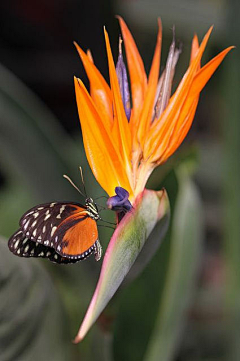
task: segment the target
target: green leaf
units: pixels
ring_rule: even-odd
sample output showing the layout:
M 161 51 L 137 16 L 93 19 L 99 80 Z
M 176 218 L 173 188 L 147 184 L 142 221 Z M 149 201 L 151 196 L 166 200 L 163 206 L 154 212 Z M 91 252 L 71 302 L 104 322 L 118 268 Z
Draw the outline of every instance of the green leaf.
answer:
M 163 217 L 168 223 L 169 205 L 167 195 L 165 190 L 157 192 L 153 191 L 145 190 L 139 197 L 134 205 L 134 207 L 123 219 L 118 226 L 111 239 L 104 258 L 98 284 L 85 317 L 75 341 L 78 342 L 85 336 L 89 329 L 96 320 L 109 301 L 117 290 L 134 263 L 143 246 L 156 225 Z
M 19 258 L 11 254 L 8 249 L 6 240 L 0 238 L 0 250 L 1 254 L 0 271 L 0 297 L 1 301 L 0 306 L 0 352 L 2 361 L 9 360 L 27 361 L 38 360 L 70 360 L 69 353 L 70 340 L 67 339 L 68 329 L 68 323 L 60 300 L 48 275 L 39 262 L 39 260 L 25 259 Z
M 199 263 L 199 257 L 201 253 L 201 241 L 203 237 L 202 230 L 202 215 L 200 198 L 195 186 L 188 176 L 185 166 L 181 166 L 178 170 L 177 174 L 179 183 L 179 192 L 172 222 L 170 257 L 163 293 L 159 302 L 159 308 L 153 333 L 152 333 L 146 354 L 144 360 L 151 361 L 165 360 L 164 361 L 172 360 L 175 353 L 181 330 L 183 326 L 186 313 L 193 290 Z
M 1 79 L 0 90 L 0 160 L 2 167 L 2 171 L 8 175 L 14 180 L 18 179 L 18 184 L 21 180 L 24 185 L 38 194 L 39 198 L 52 199 L 59 198 L 63 190 L 66 195 L 74 194 L 67 182 L 61 179 L 62 174 L 66 173 L 70 174 L 74 162 L 76 168 L 80 162 L 82 166 L 86 163 L 86 159 L 83 155 L 83 149 L 77 147 L 67 134 L 53 115 L 43 103 L 19 80 L 9 71 L 0 64 L 0 75 Z M 59 187 L 55 184 L 60 184 L 61 191 L 59 191 Z M 79 158 L 79 163 L 75 162 Z

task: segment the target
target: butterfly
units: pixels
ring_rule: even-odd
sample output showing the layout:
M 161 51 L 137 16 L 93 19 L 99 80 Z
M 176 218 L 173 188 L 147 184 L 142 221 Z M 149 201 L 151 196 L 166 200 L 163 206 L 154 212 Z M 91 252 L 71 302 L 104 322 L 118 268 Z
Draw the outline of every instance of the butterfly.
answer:
M 9 250 L 14 254 L 21 257 L 39 257 L 46 258 L 55 263 L 64 264 L 75 263 L 85 259 L 93 253 L 97 262 L 101 257 L 102 249 L 98 237 L 98 231 L 96 222 L 100 219 L 97 206 L 94 202 L 92 198 L 87 198 L 84 205 L 73 202 L 55 202 L 38 205 L 28 210 L 21 218 L 19 223 L 20 227 L 10 238 L 8 242 Z M 73 186 L 79 190 L 67 176 L 64 177 L 70 181 Z

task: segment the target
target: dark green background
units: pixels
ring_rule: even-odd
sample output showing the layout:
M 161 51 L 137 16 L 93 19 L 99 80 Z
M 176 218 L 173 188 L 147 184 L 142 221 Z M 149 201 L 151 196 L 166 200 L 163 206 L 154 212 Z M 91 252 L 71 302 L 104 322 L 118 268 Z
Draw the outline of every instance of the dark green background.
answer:
M 0 360 L 77 360 L 155 360 L 150 352 L 154 324 L 165 314 L 157 332 L 162 351 L 161 360 L 187 361 L 208 360 L 240 360 L 240 225 L 240 122 L 239 95 L 240 82 L 239 27 L 237 15 L 240 11 L 238 1 L 156 1 L 152 0 L 86 1 L 18 1 L 10 0 L 0 2 L 0 144 L 0 235 L 4 237 L 0 244 L 1 257 L 0 266 Z M 174 88 L 188 66 L 191 40 L 195 31 L 201 38 L 214 22 L 215 27 L 203 59 L 204 63 L 230 44 L 238 46 L 227 57 L 202 93 L 193 126 L 180 150 L 167 164 L 155 171 L 149 182 L 149 187 L 157 189 L 164 185 L 168 191 L 175 220 L 179 217 L 174 205 L 182 196 L 181 190 L 185 181 L 179 176 L 178 170 L 182 163 L 187 163 L 191 177 L 198 188 L 201 202 L 196 203 L 196 219 L 203 216 L 203 226 L 191 243 L 183 242 L 181 250 L 186 258 L 176 259 L 176 264 L 171 260 L 176 251 L 176 230 L 170 229 L 168 236 L 143 274 L 117 294 L 113 301 L 82 343 L 76 346 L 71 344 L 92 295 L 101 266 L 92 259 L 72 266 L 60 267 L 44 261 L 19 259 L 11 255 L 6 247 L 7 238 L 16 230 L 21 214 L 37 203 L 55 200 L 83 201 L 61 175 L 67 173 L 80 185 L 78 166 L 83 165 L 88 193 L 94 197 L 105 195 L 92 176 L 84 154 L 73 86 L 73 76 L 77 75 L 87 84 L 87 79 L 73 43 L 74 39 L 85 49 L 90 48 L 96 64 L 108 80 L 107 64 L 102 25 L 107 27 L 116 61 L 119 29 L 115 14 L 123 15 L 136 40 L 148 72 L 153 52 L 157 29 L 157 16 L 162 17 L 163 33 L 162 67 L 166 58 L 172 35 L 171 28 L 175 23 L 177 40 L 184 44 L 174 83 Z M 112 231 L 100 228 L 100 236 L 105 250 Z M 179 239 L 189 239 L 191 233 L 186 225 L 186 235 L 179 232 Z M 194 270 L 189 262 L 195 256 L 199 266 Z M 113 215 L 106 212 L 105 219 L 113 220 Z M 194 272 L 193 279 L 188 279 L 188 272 Z M 200 248 L 188 246 L 200 242 Z M 173 276 L 175 272 L 181 276 L 180 280 Z

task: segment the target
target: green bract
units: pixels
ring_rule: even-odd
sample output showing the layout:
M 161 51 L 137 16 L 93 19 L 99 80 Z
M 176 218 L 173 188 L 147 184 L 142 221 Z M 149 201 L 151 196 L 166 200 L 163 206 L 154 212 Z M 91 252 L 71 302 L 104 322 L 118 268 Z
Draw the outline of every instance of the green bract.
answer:
M 119 287 L 135 261 L 146 241 L 151 239 L 150 234 L 158 223 L 164 219 L 162 226 L 165 230 L 169 219 L 169 203 L 166 191 L 164 190 L 156 192 L 148 190 L 144 190 L 137 199 L 132 210 L 125 216 L 118 226 L 112 237 L 105 254 L 99 279 L 96 289 L 89 307 L 78 334 L 75 339 L 75 342 L 78 342 L 85 336 L 89 329 L 96 320 L 116 291 Z M 159 237 L 164 237 L 161 231 Z

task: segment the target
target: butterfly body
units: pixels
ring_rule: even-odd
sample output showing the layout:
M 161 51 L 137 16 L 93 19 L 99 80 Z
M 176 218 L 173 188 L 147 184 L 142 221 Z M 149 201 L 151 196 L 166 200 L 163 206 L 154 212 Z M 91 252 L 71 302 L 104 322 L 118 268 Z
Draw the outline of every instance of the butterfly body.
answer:
M 13 234 L 8 243 L 10 251 L 16 255 L 22 257 L 40 257 L 47 258 L 53 262 L 66 264 L 69 263 L 74 263 L 84 259 L 94 252 L 96 260 L 99 260 L 101 256 L 101 247 L 98 238 L 98 233 L 96 221 L 100 218 L 97 207 L 91 198 L 87 198 L 84 206 L 79 203 L 69 202 L 55 202 L 39 205 L 30 209 L 21 217 L 19 230 Z

